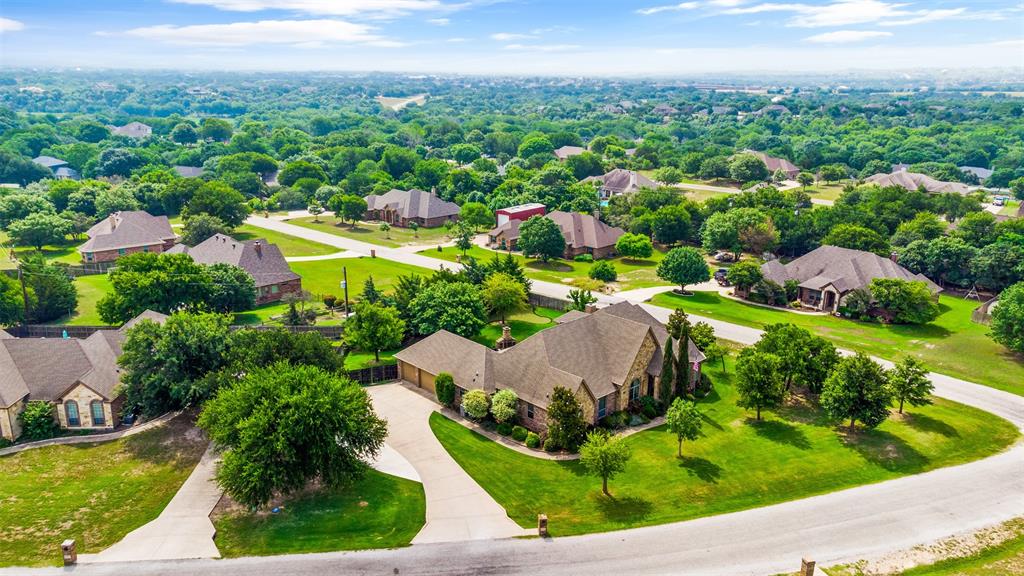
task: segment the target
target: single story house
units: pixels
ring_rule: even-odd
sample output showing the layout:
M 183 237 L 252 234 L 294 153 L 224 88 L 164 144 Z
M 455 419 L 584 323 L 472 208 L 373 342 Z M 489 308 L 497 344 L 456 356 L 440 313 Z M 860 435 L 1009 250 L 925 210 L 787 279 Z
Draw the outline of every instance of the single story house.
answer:
M 991 169 L 982 167 L 966 166 L 960 166 L 959 168 L 962 172 L 972 174 L 978 178 L 982 182 L 988 179 L 995 171 Z
M 558 160 L 564 161 L 570 157 L 579 155 L 586 151 L 586 148 L 577 146 L 563 146 L 553 151 Z
M 22 431 L 17 417 L 29 401 L 45 401 L 53 404 L 57 422 L 62 429 L 107 429 L 115 427 L 121 418 L 122 398 L 117 389 L 120 379 L 120 370 L 116 362 L 121 353 L 127 330 L 143 319 L 163 322 L 167 316 L 148 311 L 118 329 L 100 330 L 84 339 L 66 338 L 14 338 L 0 330 L 0 437 L 10 440 L 16 439 Z
M 198 167 L 176 165 L 171 168 L 177 175 L 184 178 L 196 178 L 202 176 L 205 172 L 204 168 Z
M 634 193 L 642 188 L 657 188 L 658 184 L 649 178 L 635 171 L 617 168 L 601 176 L 592 176 L 585 178 L 582 182 L 598 182 L 601 197 L 606 198 L 617 195 Z
M 514 346 L 498 351 L 446 331 L 438 332 L 395 354 L 401 380 L 433 392 L 435 379 L 441 371 L 452 374 L 456 387 L 456 403 L 468 390 L 481 389 L 490 394 L 503 389 L 512 389 L 519 397 L 518 420 L 524 427 L 541 433 L 547 429 L 547 411 L 555 386 L 564 387 L 574 394 L 583 408 L 584 418 L 591 426 L 607 415 L 627 409 L 630 403 L 644 396 L 660 398 L 658 382 L 669 337 L 665 327 L 639 305 L 623 302 L 591 313 L 571 312 L 560 318 L 556 326 L 532 335 Z M 687 348 L 688 380 L 691 389 L 699 380 L 704 356 L 691 341 Z
M 60 180 L 66 179 L 79 180 L 81 177 L 78 171 L 74 169 L 64 160 L 49 156 L 38 156 L 32 160 L 36 164 L 50 168 L 54 175 L 54 178 Z
M 555 211 L 544 216 L 556 223 L 562 231 L 566 246 L 563 258 L 570 259 L 582 254 L 591 254 L 596 260 L 616 255 L 615 244 L 625 231 L 620 228 L 609 226 L 592 215 L 572 212 Z M 488 232 L 489 246 L 494 249 L 505 250 L 515 250 L 518 242 L 522 220 L 511 219 Z
M 198 263 L 209 265 L 220 263 L 229 264 L 243 268 L 254 280 L 257 291 L 257 305 L 280 301 L 287 293 L 297 293 L 301 291 L 301 277 L 292 271 L 278 246 L 263 239 L 240 241 L 222 234 L 216 234 L 194 247 L 190 247 L 180 244 L 172 248 L 168 253 L 185 253 Z
M 876 174 L 867 178 L 865 182 L 877 184 L 882 187 L 897 186 L 902 187 L 909 191 L 916 191 L 923 188 L 927 193 L 953 193 L 966 194 L 970 191 L 968 186 L 962 183 L 941 181 L 924 174 L 901 170 L 887 174 Z
M 787 179 L 794 180 L 801 171 L 800 167 L 785 159 L 773 157 L 763 152 L 747 150 L 743 152 L 752 155 L 762 160 L 767 167 L 770 175 L 774 175 L 776 172 L 781 171 L 785 174 Z
M 867 288 L 874 278 L 893 278 L 909 281 L 919 281 L 925 283 L 934 295 L 942 290 L 924 275 L 913 273 L 892 260 L 870 252 L 826 245 L 818 248 L 786 264 L 774 259 L 762 265 L 761 270 L 765 278 L 782 285 L 791 280 L 799 283 L 799 300 L 806 307 L 828 312 L 836 312 L 849 293 L 857 289 Z
M 515 206 L 499 209 L 495 212 L 496 220 L 496 225 L 500 226 L 511 220 L 517 220 L 524 221 L 535 215 L 543 216 L 546 212 L 546 208 L 544 204 L 538 203 L 528 203 Z
M 137 252 L 148 252 L 159 253 L 166 252 L 177 242 L 178 236 L 174 233 L 166 216 L 153 216 L 142 210 L 115 212 L 91 227 L 86 233 L 89 239 L 77 249 L 85 263 L 115 261 L 120 256 Z
M 377 220 L 401 227 L 408 227 L 409 223 L 416 222 L 419 226 L 429 228 L 442 226 L 446 222 L 457 221 L 460 210 L 458 205 L 439 198 L 435 192 L 426 192 L 418 189 L 406 190 L 393 189 L 382 195 L 369 195 L 365 197 L 367 204 L 366 219 Z
M 140 139 L 150 137 L 152 134 L 152 129 L 150 126 L 140 122 L 134 121 L 122 126 L 110 126 L 108 127 L 114 135 Z

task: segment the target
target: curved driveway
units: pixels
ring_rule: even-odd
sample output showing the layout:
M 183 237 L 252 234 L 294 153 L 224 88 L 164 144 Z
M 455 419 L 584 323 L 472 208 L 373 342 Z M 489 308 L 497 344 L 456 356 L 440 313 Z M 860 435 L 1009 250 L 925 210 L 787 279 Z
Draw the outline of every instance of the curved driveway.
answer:
M 153 575 L 195 573 L 225 575 L 399 574 L 412 575 L 471 574 L 641 574 L 762 575 L 796 571 L 802 556 L 811 556 L 822 566 L 874 557 L 928 543 L 962 532 L 980 529 L 1024 514 L 1024 444 L 1019 443 L 1007 451 L 976 462 L 772 506 L 666 525 L 548 540 L 512 539 L 417 545 L 404 549 L 211 561 L 207 560 L 80 566 L 73 572 L 88 575 Z M 998 414 L 1024 431 L 1024 397 L 932 373 L 937 395 Z M 326 234 L 328 240 L 307 229 L 270 221 L 265 227 L 364 253 L 358 242 Z M 696 317 L 712 324 L 719 336 L 746 344 L 758 339 L 759 330 Z M 393 259 L 436 270 L 441 261 L 406 252 Z M 565 286 L 534 281 L 534 291 L 553 296 L 564 296 Z M 380 257 L 391 258 L 391 250 L 374 247 Z M 650 306 L 651 311 L 665 317 L 670 311 Z M 61 569 L 43 569 L 38 573 L 65 574 Z M 26 574 L 24 568 L 16 572 L 0 570 L 0 574 Z M 603 297 L 605 303 L 618 299 Z

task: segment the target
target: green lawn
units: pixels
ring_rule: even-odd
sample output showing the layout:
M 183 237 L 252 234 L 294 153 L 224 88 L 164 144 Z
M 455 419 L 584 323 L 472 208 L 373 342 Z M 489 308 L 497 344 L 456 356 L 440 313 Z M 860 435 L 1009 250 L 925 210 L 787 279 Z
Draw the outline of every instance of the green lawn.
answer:
M 341 251 L 337 248 L 309 240 L 245 224 L 235 229 L 231 236 L 238 240 L 247 240 L 259 238 L 265 238 L 269 243 L 276 244 L 286 257 L 295 256 L 314 256 L 332 254 Z
M 302 288 L 314 294 L 332 294 L 342 299 L 343 295 L 340 285 L 343 267 L 347 269 L 349 296 L 351 302 L 357 299 L 367 278 L 372 276 L 376 287 L 381 291 L 389 291 L 398 276 L 410 274 L 430 275 L 432 271 L 426 269 L 378 258 L 364 257 L 290 263 L 291 269 L 302 277 Z
M 0 566 L 23 565 L 60 565 L 59 544 L 65 538 L 75 538 L 80 553 L 96 553 L 120 540 L 124 535 L 158 516 L 197 463 L 207 443 L 192 427 L 187 416 L 182 416 L 161 427 L 119 440 L 98 444 L 82 444 L 39 448 L 0 458 L 0 542 Z
M 223 557 L 253 556 L 401 547 L 409 544 L 425 522 L 425 496 L 420 483 L 369 470 L 365 478 L 350 486 L 336 490 L 319 490 L 285 501 L 279 514 L 254 514 L 244 511 L 221 513 L 215 511 L 212 519 L 217 531 L 215 541 Z
M 819 182 L 806 188 L 797 188 L 800 190 L 806 191 L 812 199 L 816 198 L 833 201 L 837 200 L 843 192 L 844 183 L 836 183 L 828 184 L 823 182 Z
M 512 253 L 517 261 L 524 266 L 527 276 L 534 279 L 557 283 L 572 283 L 580 281 L 590 281 L 588 273 L 592 263 L 558 259 L 545 263 L 537 259 L 527 258 L 518 253 Z M 618 279 L 615 284 L 622 290 L 664 285 L 665 282 L 657 277 L 656 272 L 657 265 L 664 257 L 664 252 L 655 250 L 651 258 L 643 260 L 631 260 L 618 257 L 606 259 L 613 263 L 618 273 Z M 463 253 L 455 247 L 446 247 L 439 251 L 434 248 L 423 250 L 420 254 L 453 262 Z M 503 255 L 507 253 L 489 250 L 478 246 L 474 246 L 465 254 L 481 261 L 488 261 L 496 255 Z
M 531 310 L 510 315 L 506 320 L 511 330 L 512 336 L 519 342 L 540 331 L 555 325 L 554 320 L 565 312 L 541 307 L 535 307 Z M 497 339 L 501 337 L 502 331 L 500 321 L 496 320 L 485 326 L 474 340 L 487 347 L 493 347 Z
M 68 264 L 81 264 L 81 256 L 77 251 L 77 247 L 83 242 L 75 242 L 68 240 L 67 244 L 57 245 L 45 245 L 41 252 L 47 261 Z M 0 253 L 0 269 L 11 269 L 16 268 L 16 263 L 11 257 L 10 250 L 13 248 L 6 233 L 0 231 L 0 246 L 4 246 Z M 20 258 L 36 252 L 35 248 L 29 247 L 19 247 L 14 250 L 16 257 Z
M 804 315 L 747 304 L 719 296 L 712 292 L 696 292 L 694 296 L 682 297 L 669 293 L 659 294 L 651 300 L 653 304 L 669 308 L 681 307 L 688 312 L 728 322 L 759 328 L 772 323 L 793 323 L 832 340 L 838 347 L 856 350 L 893 360 L 908 354 L 920 359 L 932 370 L 1024 396 L 1024 359 L 991 340 L 987 327 L 970 321 L 970 314 L 979 302 L 951 296 L 940 296 L 941 316 L 929 325 L 886 325 L 860 322 L 823 315 Z
M 440 244 L 448 241 L 445 229 L 441 227 L 433 228 L 421 228 L 414 234 L 411 229 L 394 226 L 386 233 L 379 230 L 379 223 L 373 222 L 358 222 L 354 229 L 349 221 L 344 223 L 332 216 L 321 216 L 318 222 L 314 222 L 312 217 L 299 218 L 288 220 L 288 223 L 352 239 L 392 248 L 405 245 L 418 244 L 425 245 Z
M 344 365 L 345 370 L 357 370 L 371 367 L 379 365 L 390 365 L 395 363 L 394 355 L 402 348 L 380 351 L 380 362 L 376 363 L 374 353 L 370 352 L 352 351 L 346 354 Z
M 102 274 L 76 277 L 74 282 L 78 295 L 78 303 L 76 311 L 69 316 L 64 317 L 53 322 L 54 324 L 83 325 L 95 326 L 106 324 L 100 319 L 97 307 L 98 302 L 106 293 L 112 289 L 107 274 Z
M 999 216 L 1000 215 L 1015 217 L 1020 206 L 1021 202 L 1016 200 L 1008 200 L 999 212 Z
M 1024 574 L 1024 524 L 1019 520 L 1014 523 L 1017 527 L 1018 532 L 1017 536 L 1009 539 L 1001 544 L 984 549 L 975 554 L 963 558 L 946 560 L 933 564 L 919 567 L 903 572 L 903 576 L 970 576 L 1019 575 Z
M 705 418 L 702 438 L 684 444 L 682 460 L 676 458 L 676 440 L 663 426 L 627 437 L 633 455 L 624 472 L 609 482 L 613 498 L 602 496 L 600 479 L 586 475 L 578 461 L 548 461 L 522 454 L 491 441 L 436 413 L 430 417 L 431 429 L 455 460 L 523 527 L 534 527 L 538 513 L 548 514 L 550 530 L 556 536 L 606 531 L 685 520 L 792 500 L 974 460 L 1000 451 L 1018 439 L 1018 431 L 1008 422 L 976 409 L 937 398 L 935 405 L 910 410 L 907 416 L 891 419 L 874 431 L 859 431 L 851 438 L 825 421 L 818 408 L 794 403 L 756 423 L 752 414 L 738 408 L 730 378 L 717 367 L 706 368 L 714 384 L 714 392 L 700 402 Z

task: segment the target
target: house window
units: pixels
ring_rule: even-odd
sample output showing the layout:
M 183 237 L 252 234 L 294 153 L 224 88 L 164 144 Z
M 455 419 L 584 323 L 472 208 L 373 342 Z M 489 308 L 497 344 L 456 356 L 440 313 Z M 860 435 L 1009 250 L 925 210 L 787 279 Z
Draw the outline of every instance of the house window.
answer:
M 636 401 L 640 396 L 640 381 L 638 377 L 631 382 L 629 392 L 629 397 L 630 401 Z
M 126 249 L 122 248 L 117 250 L 118 255 L 125 255 L 126 253 Z
M 149 247 L 147 246 L 143 246 L 142 250 L 144 253 L 148 253 L 149 251 Z
M 606 413 L 606 397 L 601 397 L 598 402 L 598 409 L 597 416 L 599 419 L 605 417 Z
M 88 252 L 90 253 L 86 253 L 86 261 L 88 262 L 92 262 L 94 258 L 94 256 L 92 252 Z
M 91 416 L 92 422 L 94 426 L 98 426 L 105 425 L 105 417 L 103 403 L 98 400 L 93 400 L 90 404 Z
M 272 294 L 277 294 L 279 291 L 279 286 L 277 285 L 272 285 L 270 288 Z
M 75 427 L 80 426 L 80 417 L 77 402 L 73 400 L 65 401 L 66 418 L 68 427 Z
M 534 419 L 534 405 L 530 403 L 527 403 L 526 408 L 526 414 L 528 419 Z

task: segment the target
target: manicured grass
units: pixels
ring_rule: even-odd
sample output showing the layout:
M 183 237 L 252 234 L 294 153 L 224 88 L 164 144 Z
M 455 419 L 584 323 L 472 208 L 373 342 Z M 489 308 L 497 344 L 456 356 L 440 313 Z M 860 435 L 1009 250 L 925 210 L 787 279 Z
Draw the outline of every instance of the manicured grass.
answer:
M 269 242 L 278 246 L 286 257 L 295 256 L 314 256 L 332 254 L 341 251 L 337 248 L 309 240 L 245 224 L 235 229 L 231 235 L 238 240 L 246 240 L 264 238 Z
M 532 310 L 510 315 L 506 320 L 511 330 L 512 336 L 519 342 L 540 331 L 556 325 L 553 320 L 565 312 L 541 307 L 536 307 Z M 502 330 L 500 321 L 494 321 L 485 326 L 473 340 L 487 347 L 493 347 L 497 339 L 501 337 Z
M 77 248 L 81 243 L 68 240 L 68 244 L 58 245 L 45 245 L 41 251 L 45 259 L 50 262 L 69 264 L 81 264 L 81 255 L 77 252 Z M 12 259 L 10 251 L 12 247 L 6 234 L 0 231 L 0 244 L 5 248 L 0 251 L 0 269 L 12 269 L 17 267 L 14 259 Z M 19 247 L 14 249 L 15 256 L 19 259 L 37 252 L 34 247 Z
M 108 292 L 112 290 L 107 274 L 95 274 L 97 275 L 80 276 L 74 279 L 74 284 L 78 293 L 78 303 L 76 311 L 70 315 L 57 320 L 53 324 L 82 325 L 94 326 L 106 324 L 100 318 L 97 308 L 98 301 Z
M 370 352 L 354 351 L 347 352 L 343 366 L 347 370 L 357 370 L 374 366 L 379 366 L 395 364 L 394 356 L 401 348 L 397 349 L 380 351 L 380 363 L 376 362 L 374 353 Z
M 816 198 L 833 201 L 837 200 L 841 195 L 843 191 L 844 183 L 833 183 L 829 184 L 820 182 L 806 188 L 798 188 L 798 190 L 806 191 L 812 199 Z
M 986 326 L 970 321 L 971 311 L 978 305 L 977 301 L 942 295 L 939 301 L 942 312 L 938 319 L 927 325 L 886 325 L 860 322 L 828 316 L 799 314 L 747 304 L 726 298 L 712 292 L 696 292 L 693 296 L 683 297 L 669 293 L 659 294 L 651 300 L 653 304 L 673 309 L 680 307 L 688 312 L 728 322 L 759 328 L 772 323 L 791 323 L 833 340 L 838 347 L 861 351 L 895 361 L 905 355 L 912 355 L 922 360 L 929 369 L 1024 396 L 1024 359 L 991 340 Z
M 212 519 L 217 530 L 215 541 L 222 555 L 228 557 L 307 553 L 407 546 L 425 523 L 425 496 L 420 483 L 369 470 L 364 478 L 350 486 L 334 490 L 322 489 L 285 501 L 279 514 L 254 514 L 244 511 L 221 513 L 215 512 Z
M 60 564 L 59 543 L 66 538 L 76 539 L 79 553 L 96 553 L 115 543 L 132 530 L 156 518 L 189 475 L 208 443 L 191 425 L 188 416 L 180 416 L 164 426 L 119 440 L 104 443 L 43 447 L 0 458 L 0 541 L 0 566 L 23 565 L 56 565 Z
M 633 454 L 624 472 L 609 482 L 612 499 L 602 495 L 600 479 L 587 475 L 578 461 L 551 461 L 520 454 L 477 434 L 437 413 L 430 417 L 431 429 L 455 460 L 523 527 L 535 526 L 538 513 L 547 514 L 552 533 L 556 536 L 613 530 L 664 523 L 741 510 L 801 498 L 974 460 L 1001 451 L 1019 437 L 1012 424 L 982 411 L 937 398 L 935 405 L 910 410 L 906 416 L 892 418 L 873 431 L 858 430 L 852 437 L 827 422 L 817 407 L 793 403 L 755 423 L 753 414 L 738 408 L 732 382 L 733 364 L 730 360 L 728 376 L 718 367 L 705 367 L 714 384 L 714 391 L 699 403 L 705 420 L 701 439 L 683 444 L 683 458 L 676 459 L 676 440 L 663 426 L 625 438 Z
M 318 222 L 314 222 L 312 217 L 299 218 L 288 220 L 288 223 L 344 237 L 362 241 L 387 247 L 397 247 L 405 245 L 434 245 L 443 243 L 448 241 L 445 229 L 441 227 L 433 228 L 419 228 L 415 235 L 411 229 L 394 226 L 386 233 L 379 230 L 379 222 L 358 222 L 354 228 L 349 221 L 344 223 L 332 216 L 321 216 Z
M 315 294 L 332 294 L 342 299 L 343 293 L 339 284 L 342 279 L 342 268 L 347 268 L 349 297 L 350 301 L 357 300 L 367 278 L 371 276 L 377 289 L 381 291 L 387 291 L 391 289 L 398 276 L 412 274 L 429 275 L 433 271 L 392 261 L 364 256 L 364 257 L 289 263 L 292 270 L 301 276 L 303 289 Z
M 1001 215 L 1015 217 L 1020 206 L 1021 201 L 1013 200 L 1008 200 L 998 213 Z
M 233 325 L 258 325 L 262 324 L 281 325 L 280 318 L 288 311 L 288 305 L 280 302 L 263 305 L 249 311 L 234 313 Z M 324 326 L 337 325 L 343 323 L 343 314 L 336 313 L 330 314 L 320 302 L 309 302 L 304 305 L 308 308 L 312 307 L 317 313 L 316 324 Z
M 588 275 L 592 263 L 560 259 L 552 260 L 545 263 L 538 259 L 528 258 L 514 252 L 513 256 L 524 266 L 527 276 L 534 279 L 557 283 L 572 283 L 582 281 L 591 281 Z M 664 257 L 664 252 L 655 250 L 650 259 L 634 260 L 617 257 L 608 259 L 616 268 L 619 277 L 615 284 L 622 290 L 664 285 L 667 283 L 657 277 L 656 270 L 658 264 Z M 445 247 L 440 252 L 433 248 L 422 250 L 420 254 L 453 262 L 462 255 L 462 251 L 455 247 Z M 466 252 L 466 256 L 473 257 L 480 261 L 488 261 L 496 255 L 508 254 L 474 246 Z
M 1005 541 L 1001 544 L 984 549 L 975 554 L 966 557 L 941 561 L 934 564 L 919 567 L 903 572 L 903 576 L 965 576 L 1016 575 L 1024 574 L 1024 524 L 1019 520 L 1014 523 L 1019 531 L 1017 536 Z
M 731 193 L 705 190 L 683 188 L 680 190 L 684 193 L 685 197 L 699 204 L 702 204 L 711 198 L 723 197 L 731 195 Z M 739 191 L 737 188 L 737 194 Z

